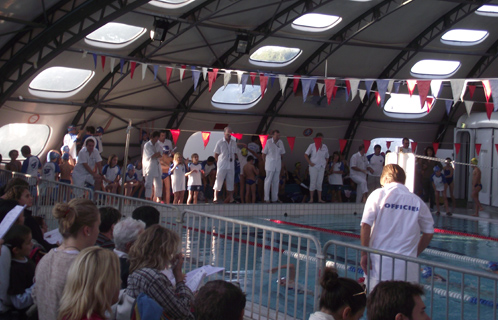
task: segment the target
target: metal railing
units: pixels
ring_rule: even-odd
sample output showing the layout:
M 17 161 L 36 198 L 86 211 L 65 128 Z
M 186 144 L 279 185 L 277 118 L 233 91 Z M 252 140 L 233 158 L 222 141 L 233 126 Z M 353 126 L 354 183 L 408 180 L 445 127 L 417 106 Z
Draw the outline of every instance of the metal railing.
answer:
M 355 279 L 365 278 L 366 285 L 371 288 L 375 281 L 366 277 L 360 265 L 362 250 L 368 253 L 368 266 L 372 266 L 371 255 L 376 255 L 378 258 L 379 274 L 383 274 L 382 280 L 391 280 L 396 268 L 404 274 L 400 280 L 419 282 L 425 288 L 425 303 L 430 317 L 434 319 L 497 319 L 497 299 L 498 275 L 488 272 L 468 269 L 438 262 L 391 253 L 384 251 L 367 248 L 357 245 L 334 240 L 330 240 L 322 247 L 325 257 L 321 267 L 332 266 L 339 271 L 340 275 Z M 412 274 L 407 271 L 411 268 L 410 263 L 416 267 L 415 281 Z M 388 272 L 382 272 L 387 266 Z

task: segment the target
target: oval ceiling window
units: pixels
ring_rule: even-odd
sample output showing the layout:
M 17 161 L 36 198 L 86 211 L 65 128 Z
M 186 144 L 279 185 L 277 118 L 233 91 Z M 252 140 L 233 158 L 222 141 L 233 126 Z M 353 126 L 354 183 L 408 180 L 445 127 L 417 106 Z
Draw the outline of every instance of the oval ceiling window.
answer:
M 476 14 L 485 16 L 498 17 L 498 6 L 496 5 L 483 5 L 476 10 Z
M 121 48 L 126 46 L 130 44 L 137 39 L 147 31 L 146 28 L 139 27 L 120 23 L 110 22 L 85 37 L 85 42 L 93 46 L 101 47 L 106 48 Z
M 476 45 L 482 42 L 486 39 L 489 34 L 487 31 L 483 30 L 456 29 L 453 29 L 445 33 L 441 38 L 441 42 L 448 45 L 459 46 L 469 46 Z
M 31 150 L 31 155 L 39 156 L 44 149 L 50 136 L 50 127 L 44 124 L 11 123 L 0 127 L 0 137 L 2 137 L 2 142 L 0 145 L 0 154 L 7 155 L 12 150 L 17 150 L 19 153 L 18 161 L 24 159 L 20 151 L 23 144 L 28 144 Z M 7 158 L 5 155 L 3 159 Z
M 42 71 L 33 79 L 29 85 L 29 92 L 34 95 L 47 98 L 67 98 L 73 96 L 83 88 L 90 80 L 94 76 L 95 72 L 90 70 L 62 67 L 51 67 Z
M 458 61 L 438 60 L 426 59 L 428 60 L 422 60 L 418 62 L 412 67 L 410 72 L 412 76 L 420 78 L 445 78 L 450 77 L 455 74 L 462 64 Z
M 298 48 L 292 48 L 277 46 L 263 46 L 257 50 L 250 56 L 249 60 L 251 64 L 260 66 L 273 67 L 281 67 L 286 66 L 290 64 L 296 60 L 298 56 L 302 53 L 302 50 Z
M 242 92 L 242 86 L 237 84 L 229 84 L 225 87 L 220 87 L 212 97 L 211 103 L 214 107 L 227 110 L 242 110 L 249 109 L 256 105 L 261 99 L 261 89 L 259 85 L 247 85 L 244 92 Z
M 322 32 L 332 28 L 341 22 L 342 18 L 338 16 L 321 14 L 317 13 L 310 13 L 302 16 L 298 18 L 293 21 L 292 26 L 294 29 L 303 31 L 312 32 Z
M 390 117 L 395 118 L 407 119 L 420 118 L 425 116 L 428 114 L 427 109 L 428 111 L 427 101 L 424 105 L 422 109 L 419 95 L 413 95 L 410 98 L 410 94 L 396 94 L 392 93 L 386 103 L 383 110 L 384 114 Z
M 177 9 L 187 5 L 196 0 L 154 0 L 149 2 L 149 4 L 159 7 L 167 9 Z

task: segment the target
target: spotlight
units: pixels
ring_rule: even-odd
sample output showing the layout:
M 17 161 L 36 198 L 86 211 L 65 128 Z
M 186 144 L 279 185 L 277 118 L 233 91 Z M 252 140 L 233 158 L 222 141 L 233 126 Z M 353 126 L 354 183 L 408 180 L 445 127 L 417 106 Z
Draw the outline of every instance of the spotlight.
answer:
M 165 40 L 166 34 L 169 27 L 169 25 L 168 21 L 160 19 L 155 18 L 154 22 L 153 27 L 150 31 L 150 37 L 153 41 L 157 40 L 161 42 Z
M 248 35 L 237 35 L 235 43 L 235 49 L 236 53 L 244 54 L 248 54 L 250 51 L 251 37 Z

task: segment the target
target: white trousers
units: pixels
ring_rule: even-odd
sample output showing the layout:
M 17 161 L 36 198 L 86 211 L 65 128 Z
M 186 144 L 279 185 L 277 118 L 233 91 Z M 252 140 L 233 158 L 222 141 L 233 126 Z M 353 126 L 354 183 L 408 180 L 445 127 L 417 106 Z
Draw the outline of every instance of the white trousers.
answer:
M 271 191 L 271 201 L 274 202 L 278 201 L 279 179 L 280 172 L 278 171 L 266 171 L 266 175 L 264 183 L 264 201 L 270 201 L 270 189 Z
M 80 174 L 76 173 L 75 175 L 74 172 L 72 176 L 73 180 L 73 185 L 77 187 L 81 187 L 81 188 L 85 187 L 85 183 L 87 183 L 93 185 L 95 184 L 95 181 L 92 175 L 88 174 Z M 84 192 L 82 189 L 77 188 L 73 190 L 73 194 L 77 197 L 82 197 Z
M 321 192 L 322 191 L 322 187 L 324 175 L 325 168 L 323 167 L 319 167 L 315 166 L 311 166 L 309 167 L 310 181 L 310 186 L 308 190 L 313 191 L 317 190 Z
M 356 203 L 360 203 L 364 194 L 368 192 L 368 188 L 366 178 L 357 176 L 350 176 L 350 177 L 357 185 L 356 193 L 357 193 L 356 199 Z
M 147 198 L 151 198 L 152 196 L 152 186 L 154 185 L 155 194 L 157 198 L 162 198 L 162 184 L 163 186 L 162 180 L 160 176 L 156 177 L 152 177 L 147 175 L 146 177 L 145 175 L 145 197 Z
M 216 176 L 215 185 L 214 183 L 213 189 L 219 192 L 222 188 L 223 187 L 223 183 L 226 179 L 226 187 L 227 191 L 233 191 L 234 189 L 234 169 L 217 169 Z

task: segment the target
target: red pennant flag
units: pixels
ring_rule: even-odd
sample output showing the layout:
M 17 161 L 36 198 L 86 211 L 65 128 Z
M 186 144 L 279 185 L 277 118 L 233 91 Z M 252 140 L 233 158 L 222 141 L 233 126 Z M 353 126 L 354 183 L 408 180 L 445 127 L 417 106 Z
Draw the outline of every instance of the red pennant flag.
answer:
M 438 149 L 439 145 L 440 144 L 435 142 L 433 143 L 432 144 L 434 151 L 434 157 L 436 156 Z
M 417 83 L 417 81 L 415 80 L 407 80 L 407 85 L 410 96 L 410 98 L 413 94 L 415 87 Z
M 262 147 L 263 151 L 264 150 L 266 143 L 268 139 L 268 136 L 266 135 L 259 135 L 260 140 Z
M 335 86 L 336 79 L 325 79 L 324 82 L 325 82 L 326 92 L 328 104 L 330 104 Z
M 213 68 L 213 71 L 208 71 L 208 76 L 209 88 L 209 92 L 211 92 L 212 86 L 216 79 L 216 74 L 217 76 L 218 69 Z
M 168 87 L 169 85 L 170 80 L 172 73 L 173 69 L 169 67 L 166 67 L 167 84 Z
M 264 74 L 260 74 L 260 86 L 262 98 L 264 98 L 264 93 L 266 89 L 268 81 L 268 76 L 264 76 Z
M 257 74 L 256 72 L 250 72 L 250 77 L 252 85 L 253 87 L 254 85 L 254 84 Z
M 483 80 L 482 83 L 483 85 L 486 98 L 486 101 L 489 102 L 489 99 L 492 93 L 490 84 L 489 80 Z
M 454 143 L 454 145 L 456 154 L 457 156 L 459 152 L 461 147 L 461 143 Z
M 365 151 L 366 153 L 369 148 L 371 143 L 371 142 L 370 140 L 363 140 Z
M 209 142 L 210 136 L 210 132 L 203 132 L 205 131 L 201 132 L 202 138 L 204 145 L 204 150 Z
M 293 90 L 294 94 L 296 94 L 300 80 L 301 77 L 298 75 L 294 75 L 293 80 Z
M 340 148 L 340 153 L 342 154 L 345 147 L 347 143 L 347 140 L 345 139 L 341 139 L 339 140 Z
M 172 135 L 174 144 L 176 145 L 180 132 L 180 130 L 178 129 L 170 129 L 170 131 Z
M 186 65 L 182 65 L 181 68 L 185 70 L 186 70 Z M 185 72 L 183 72 L 182 81 L 185 77 Z
M 101 56 L 101 61 L 102 69 L 104 70 L 106 59 L 106 57 L 105 56 Z
M 243 136 L 243 134 L 239 133 L 233 133 L 230 135 L 234 137 L 238 140 L 241 140 Z
M 493 112 L 494 104 L 495 103 L 485 103 L 486 107 L 486 111 L 488 119 L 489 120 L 490 120 L 492 112 Z
M 386 145 L 388 150 L 389 150 L 391 145 L 392 141 L 386 141 Z
M 417 146 L 418 143 L 416 142 L 411 142 L 411 148 L 413 153 L 415 153 Z
M 495 148 L 496 148 L 498 154 L 498 144 L 495 144 Z
M 375 92 L 376 100 L 377 105 L 380 106 L 381 102 L 381 96 L 379 92 Z
M 427 112 L 428 114 L 431 110 L 433 106 L 435 99 L 430 97 L 428 98 L 426 98 L 427 108 Z M 423 108 L 423 105 L 422 106 Z
M 336 86 L 334 86 L 333 93 L 333 98 L 335 99 L 338 89 L 338 87 Z
M 315 137 L 314 139 L 313 137 L 316 149 L 317 152 L 321 147 L 322 142 L 322 138 L 320 137 Z
M 347 91 L 348 95 L 349 96 L 351 92 L 351 87 L 350 82 L 349 80 L 345 80 L 346 86 Z
M 136 66 L 136 62 L 132 61 L 131 64 L 131 80 L 133 77 Z
M 468 89 L 470 97 L 470 98 L 474 98 L 473 97 L 476 87 L 475 85 L 468 85 Z
M 287 140 L 289 144 L 291 151 L 292 152 L 294 147 L 295 141 L 295 137 L 287 137 Z
M 475 148 L 477 156 L 479 156 L 482 144 L 475 144 Z
M 421 104 L 421 107 L 422 109 L 427 98 L 428 93 L 429 93 L 431 81 L 429 80 L 418 80 L 417 82 L 419 95 Z

